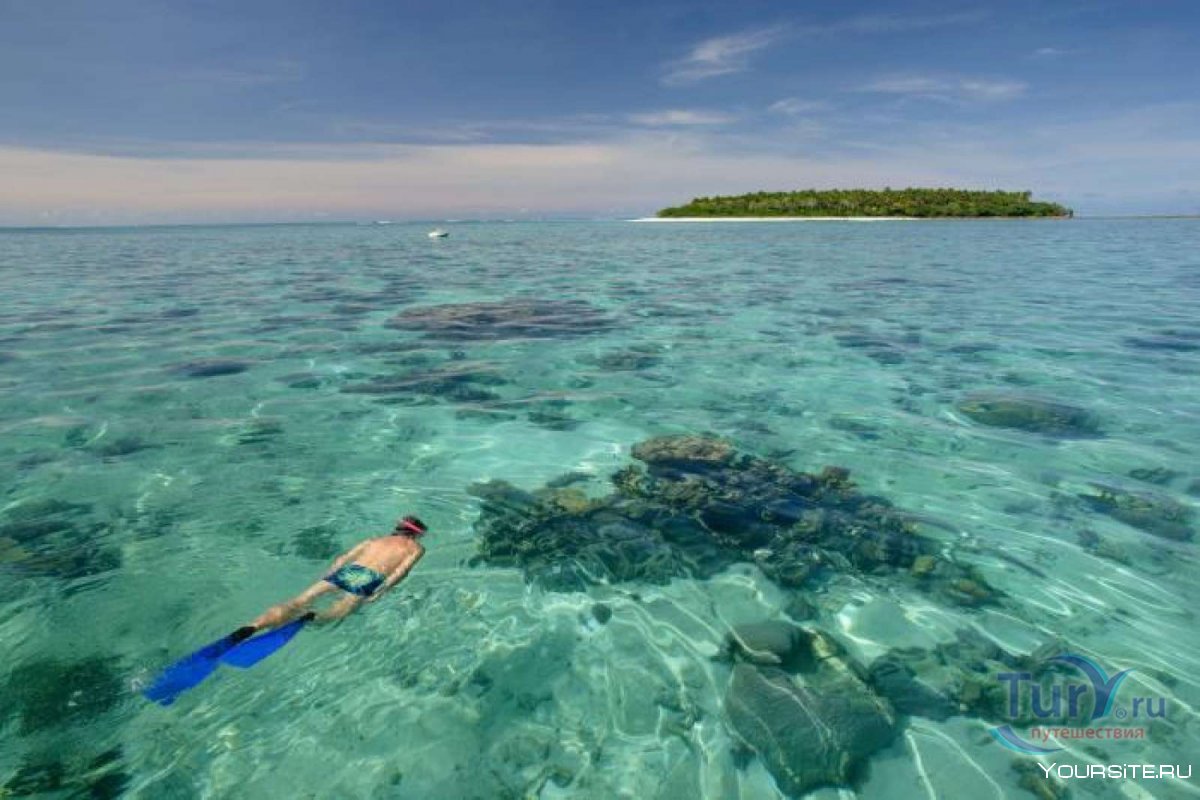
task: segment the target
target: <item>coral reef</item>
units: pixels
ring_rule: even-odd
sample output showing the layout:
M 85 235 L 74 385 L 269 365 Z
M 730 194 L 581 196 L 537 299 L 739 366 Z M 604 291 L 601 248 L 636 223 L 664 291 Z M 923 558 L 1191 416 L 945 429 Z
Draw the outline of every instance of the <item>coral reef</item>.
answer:
M 646 467 L 628 467 L 611 476 L 616 490 L 601 498 L 590 498 L 577 491 L 547 487 L 531 494 L 500 480 L 475 485 L 471 492 L 482 500 L 477 560 L 495 565 L 520 567 L 530 581 L 554 590 L 580 590 L 593 583 L 642 581 L 660 584 L 678 577 L 706 578 L 737 562 L 751 562 L 783 587 L 802 587 L 830 572 L 901 575 L 920 588 L 960 605 L 973 606 L 993 602 L 999 596 L 975 570 L 944 557 L 938 543 L 919 534 L 909 519 L 884 499 L 859 493 L 846 470 L 830 467 L 817 474 L 800 473 L 774 461 L 738 453 L 729 442 L 702 436 L 664 436 L 635 444 L 632 455 Z

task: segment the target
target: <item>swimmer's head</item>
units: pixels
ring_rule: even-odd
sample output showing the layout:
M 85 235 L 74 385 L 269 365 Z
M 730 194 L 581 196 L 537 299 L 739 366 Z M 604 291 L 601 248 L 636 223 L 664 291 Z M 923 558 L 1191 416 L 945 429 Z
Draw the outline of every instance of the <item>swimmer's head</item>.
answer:
M 424 535 L 427 531 L 427 527 L 421 520 L 414 516 L 409 515 L 404 517 L 396 523 L 393 535 L 407 535 L 417 537 Z

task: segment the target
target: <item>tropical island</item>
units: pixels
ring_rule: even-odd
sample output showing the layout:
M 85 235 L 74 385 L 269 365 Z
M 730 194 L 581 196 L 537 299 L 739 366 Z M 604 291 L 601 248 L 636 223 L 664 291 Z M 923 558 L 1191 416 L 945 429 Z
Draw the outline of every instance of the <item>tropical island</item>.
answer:
M 1072 217 L 1072 210 L 1056 203 L 1033 201 L 1029 191 L 986 191 L 940 188 L 916 188 L 896 189 L 886 188 L 881 190 L 849 189 L 821 190 L 811 189 L 786 192 L 760 192 L 735 196 L 698 197 L 684 205 L 662 209 L 655 216 L 660 219 L 699 218 L 916 218 Z

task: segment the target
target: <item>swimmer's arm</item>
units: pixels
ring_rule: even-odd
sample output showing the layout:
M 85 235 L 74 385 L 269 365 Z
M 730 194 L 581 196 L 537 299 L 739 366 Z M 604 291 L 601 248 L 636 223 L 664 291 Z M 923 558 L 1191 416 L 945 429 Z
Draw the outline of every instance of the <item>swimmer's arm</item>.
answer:
M 370 597 L 365 601 L 369 603 L 373 602 L 389 590 L 397 583 L 404 578 L 420 559 L 424 554 L 424 549 L 419 549 L 398 565 L 390 574 L 382 586 Z
M 326 574 L 330 574 L 337 571 L 338 569 L 358 555 L 363 549 L 366 543 L 360 543 L 334 560 Z

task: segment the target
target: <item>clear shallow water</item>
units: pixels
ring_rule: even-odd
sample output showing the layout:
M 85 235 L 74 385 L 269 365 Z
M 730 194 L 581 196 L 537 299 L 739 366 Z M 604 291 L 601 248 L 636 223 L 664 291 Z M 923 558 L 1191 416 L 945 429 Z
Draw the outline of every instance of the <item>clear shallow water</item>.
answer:
M 1019 654 L 1060 637 L 1109 668 L 1135 668 L 1128 685 L 1169 698 L 1171 724 L 1155 723 L 1148 741 L 1110 744 L 1116 763 L 1192 763 L 1200 685 L 1195 543 L 1166 540 L 1102 514 L 1077 499 L 1098 483 L 1157 493 L 1194 507 L 1200 470 L 1200 349 L 1200 222 L 1078 219 L 1069 223 L 989 222 L 752 225 L 464 224 L 432 243 L 421 226 L 309 226 L 0 232 L 0 485 L 6 534 L 0 536 L 0 639 L 5 645 L 0 782 L 52 785 L 55 760 L 63 793 L 88 783 L 145 797 L 772 797 L 777 791 L 761 760 L 739 761 L 722 705 L 731 668 L 713 659 L 731 625 L 782 617 L 794 597 L 747 563 L 708 579 L 559 593 L 528 586 L 518 570 L 468 564 L 475 551 L 473 482 L 500 478 L 530 491 L 573 471 L 587 493 L 600 496 L 637 441 L 663 433 L 711 433 L 801 471 L 844 465 L 861 487 L 924 519 L 922 528 L 1010 597 L 990 610 L 947 606 L 886 578 L 837 576 L 802 593 L 818 610 L 812 624 L 839 638 L 863 664 L 896 646 L 936 647 L 968 628 Z M 335 631 L 305 633 L 276 658 L 247 673 L 223 672 L 167 710 L 146 704 L 136 693 L 162 664 L 217 636 L 318 578 L 330 556 L 411 511 L 431 524 L 430 553 L 400 590 Z M 1031 796 L 981 719 L 911 720 L 891 747 L 875 754 L 856 792 L 863 798 L 955 797 L 967 785 L 983 796 Z M 383 324 L 407 307 L 507 299 L 584 300 L 617 324 L 574 336 L 444 342 Z M 976 423 L 957 409 L 965 397 L 991 390 L 1069 402 L 1094 414 L 1105 435 L 1066 439 Z M 1074 782 L 1073 792 L 1100 796 L 1195 796 L 1191 784 Z M 591 615 L 597 601 L 614 612 L 605 625 Z M 1074 763 L 1099 760 L 1073 744 Z

